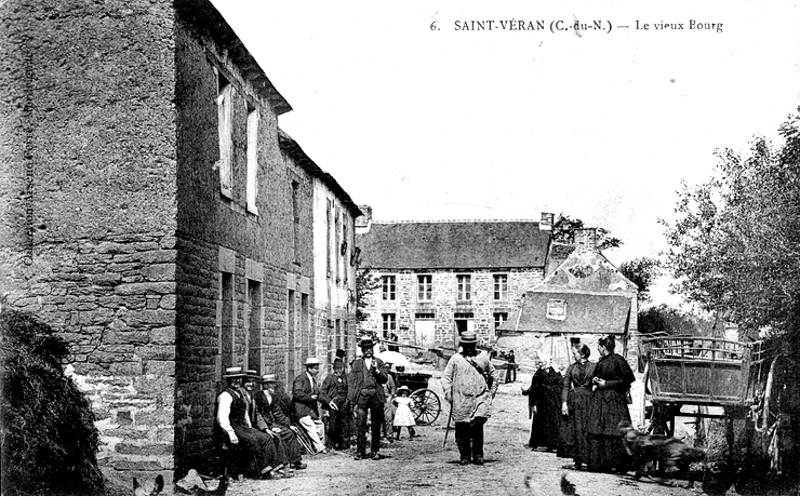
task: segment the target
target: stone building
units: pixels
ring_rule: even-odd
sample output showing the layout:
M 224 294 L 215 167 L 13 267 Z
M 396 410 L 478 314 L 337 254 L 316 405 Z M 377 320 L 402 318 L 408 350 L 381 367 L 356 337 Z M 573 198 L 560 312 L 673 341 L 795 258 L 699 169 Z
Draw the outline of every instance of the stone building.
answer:
M 32 312 L 61 332 L 73 351 L 67 370 L 91 400 L 101 437 L 99 461 L 108 478 L 128 485 L 132 476 L 151 478 L 158 471 L 170 481 L 190 468 L 206 468 L 214 453 L 212 430 L 215 398 L 223 369 L 234 364 L 291 377 L 308 354 L 327 355 L 331 337 L 316 335 L 315 255 L 318 191 L 328 187 L 343 220 L 359 212 L 333 178 L 299 159 L 279 136 L 278 117 L 292 109 L 222 17 L 207 0 L 109 0 L 104 2 L 11 0 L 0 3 L 0 52 L 5 60 L 0 82 L 5 91 L 0 103 L 0 295 L 3 305 Z M 331 319 L 352 322 L 341 312 Z M 350 236 L 351 220 L 341 236 Z
M 576 340 L 589 346 L 592 353 L 591 360 L 597 361 L 597 341 L 603 336 L 614 335 L 617 347 L 615 351 L 625 357 L 634 371 L 638 370 L 639 336 L 637 323 L 638 309 L 638 288 L 604 257 L 597 248 L 596 231 L 588 228 L 576 230 L 574 245 L 559 244 L 558 254 L 568 254 L 547 276 L 539 285 L 526 291 L 507 321 L 497 330 L 497 347 L 514 350 L 521 368 L 530 368 L 535 360 L 543 354 L 550 357 L 556 366 L 566 366 L 572 362 L 571 341 Z M 643 391 L 641 381 L 632 386 L 635 407 L 640 407 Z M 635 419 L 640 419 L 641 412 L 631 412 Z
M 383 336 L 396 332 L 401 342 L 427 347 L 438 345 L 452 346 L 456 332 L 473 329 L 483 341 L 494 341 L 496 327 L 505 321 L 523 293 L 539 284 L 544 278 L 554 215 L 544 213 L 541 222 L 523 221 L 376 222 L 365 216 L 358 220 L 359 232 L 357 243 L 361 251 L 361 266 L 380 282 L 380 286 L 369 294 L 368 319 L 362 326 Z M 372 213 L 369 208 L 362 206 L 362 211 Z
M 355 300 L 356 260 L 354 256 L 355 238 L 355 219 L 362 214 L 359 208 L 333 177 L 323 171 L 311 160 L 294 140 L 285 133 L 280 132 L 281 146 L 288 161 L 302 166 L 312 175 L 312 182 L 303 186 L 312 192 L 309 196 L 313 205 L 312 238 L 304 249 L 313 251 L 314 296 L 313 303 L 313 323 L 302 322 L 302 329 L 309 332 L 309 341 L 303 338 L 302 353 L 293 363 L 298 374 L 310 349 L 323 352 L 318 354 L 322 371 L 326 371 L 333 360 L 336 349 L 344 349 L 350 357 L 354 357 L 356 345 Z

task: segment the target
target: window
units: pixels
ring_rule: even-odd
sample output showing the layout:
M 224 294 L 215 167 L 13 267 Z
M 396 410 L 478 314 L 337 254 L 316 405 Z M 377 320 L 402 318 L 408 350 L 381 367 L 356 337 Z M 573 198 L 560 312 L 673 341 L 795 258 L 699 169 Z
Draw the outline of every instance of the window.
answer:
M 334 271 L 334 277 L 337 284 L 340 280 L 340 260 L 339 249 L 340 245 L 339 236 L 340 212 L 339 208 L 335 206 L 334 213 L 334 222 L 333 227 L 334 231 L 333 235 L 334 245 L 334 260 L 335 264 Z
M 345 216 L 343 214 L 342 219 L 342 247 L 340 251 L 341 257 L 342 255 L 341 261 L 343 270 L 343 279 L 346 287 L 347 286 L 349 273 L 348 258 L 349 248 L 347 240 L 348 240 L 347 231 L 347 221 Z
M 258 161 L 258 129 L 259 115 L 257 110 L 250 108 L 248 112 L 246 125 L 247 137 L 246 149 L 247 165 L 247 176 L 246 193 L 247 211 L 258 215 L 256 200 L 258 188 L 257 183 Z
M 506 312 L 495 312 L 494 314 L 493 312 L 494 322 L 494 328 L 495 330 L 501 325 L 508 319 L 508 313 Z
M 395 276 L 382 276 L 382 292 L 383 300 L 396 300 L 396 280 Z
M 418 301 L 428 301 L 432 300 L 432 275 L 420 275 L 417 277 L 418 281 Z
M 288 289 L 287 294 L 286 329 L 287 345 L 287 369 L 289 377 L 293 377 L 300 362 L 299 357 L 301 353 L 296 344 L 296 303 L 295 301 L 296 295 L 294 290 Z
M 219 305 L 221 309 L 220 336 L 220 341 L 222 365 L 222 371 L 233 365 L 234 361 L 234 319 L 233 304 L 234 292 L 233 288 L 234 280 L 234 274 L 227 272 L 221 272 L 220 279 L 220 286 Z
M 435 312 L 433 311 L 421 311 L 415 313 L 415 319 L 418 320 L 434 320 L 435 318 Z
M 507 298 L 508 286 L 508 276 L 505 274 L 497 274 L 493 276 L 494 282 L 494 300 L 503 300 Z
M 457 275 L 457 301 L 467 301 L 471 300 L 471 275 Z
M 261 307 L 262 295 L 261 282 L 247 279 L 248 291 L 249 319 L 248 325 L 249 329 L 248 338 L 248 360 L 247 365 L 248 369 L 254 369 L 258 371 L 262 370 L 262 359 L 261 361 L 262 344 Z
M 390 314 L 382 314 L 382 327 L 383 337 L 386 338 L 392 333 L 396 331 L 396 315 L 392 313 Z
M 299 188 L 299 184 L 296 180 L 291 182 L 292 194 L 292 205 L 293 227 L 294 262 L 298 264 L 300 260 L 299 249 L 300 223 L 299 200 L 298 196 Z
M 231 198 L 232 193 L 232 159 L 233 151 L 232 140 L 233 98 L 234 91 L 232 86 L 225 77 L 217 72 L 218 82 L 218 93 L 217 97 L 218 119 L 219 159 L 220 186 L 221 194 L 227 198 Z
M 332 200 L 327 198 L 326 209 L 326 241 L 327 249 L 326 253 L 327 259 L 327 277 L 330 278 L 332 274 L 332 263 L 331 259 L 332 243 L 331 231 L 332 229 L 331 225 L 332 213 Z

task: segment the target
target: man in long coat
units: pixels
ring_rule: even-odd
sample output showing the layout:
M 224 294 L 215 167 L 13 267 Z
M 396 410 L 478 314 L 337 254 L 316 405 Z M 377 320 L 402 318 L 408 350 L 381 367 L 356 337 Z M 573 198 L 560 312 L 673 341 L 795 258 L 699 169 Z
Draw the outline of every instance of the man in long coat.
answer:
M 360 342 L 362 357 L 353 362 L 348 378 L 348 404 L 354 408 L 356 416 L 357 444 L 357 452 L 355 459 L 366 459 L 366 443 L 367 415 L 370 414 L 371 426 L 371 459 L 378 459 L 384 458 L 379 454 L 380 444 L 380 435 L 383 422 L 383 414 L 385 399 L 383 386 L 388 380 L 383 361 L 375 357 L 373 351 L 374 343 L 371 339 L 367 338 Z
M 308 466 L 302 462 L 302 449 L 294 432 L 290 429 L 291 419 L 282 412 L 277 404 L 279 399 L 276 389 L 277 383 L 277 376 L 273 374 L 266 374 L 261 377 L 262 389 L 254 394 L 256 406 L 259 415 L 257 424 L 259 429 L 275 434 L 281 441 L 292 469 L 304 469 Z
M 455 425 L 455 436 L 460 455 L 460 464 L 465 465 L 471 462 L 481 466 L 484 462 L 483 442 L 484 438 L 484 424 L 491 415 L 492 402 L 500 381 L 500 374 L 493 366 L 488 355 L 477 351 L 477 337 L 474 332 L 467 331 L 462 334 L 460 342 L 461 351 L 453 355 L 445 368 L 441 381 L 446 400 L 451 402 L 452 419 Z

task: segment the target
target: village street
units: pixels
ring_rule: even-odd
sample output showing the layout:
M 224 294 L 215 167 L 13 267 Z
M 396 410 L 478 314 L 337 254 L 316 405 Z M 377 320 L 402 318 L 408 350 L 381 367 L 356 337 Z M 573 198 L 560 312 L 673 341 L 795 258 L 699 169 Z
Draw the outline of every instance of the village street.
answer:
M 521 388 L 530 383 L 530 374 L 520 374 L 516 383 L 501 385 L 496 398 L 494 415 L 487 424 L 485 448 L 486 462 L 484 466 L 460 466 L 452 430 L 448 437 L 446 449 L 442 449 L 448 412 L 446 403 L 434 425 L 418 428 L 419 438 L 409 442 L 405 430 L 401 440 L 381 449 L 387 459 L 355 461 L 352 453 L 332 453 L 305 458 L 309 468 L 288 479 L 265 481 L 246 480 L 232 483 L 228 491 L 229 495 L 561 495 L 560 482 L 563 474 L 574 484 L 578 495 L 702 495 L 699 482 L 691 489 L 682 488 L 686 481 L 679 481 L 680 486 L 669 486 L 648 482 L 637 482 L 632 477 L 570 470 L 562 467 L 571 465 L 571 460 L 557 458 L 554 453 L 534 452 L 524 446 L 528 438 L 527 398 L 521 395 Z M 436 375 L 429 383 L 430 389 L 441 393 Z

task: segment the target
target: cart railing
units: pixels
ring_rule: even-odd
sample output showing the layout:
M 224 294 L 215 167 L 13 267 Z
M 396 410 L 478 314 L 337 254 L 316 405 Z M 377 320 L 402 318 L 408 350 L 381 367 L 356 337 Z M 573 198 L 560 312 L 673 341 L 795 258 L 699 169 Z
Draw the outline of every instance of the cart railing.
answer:
M 698 336 L 664 336 L 643 339 L 645 349 L 649 349 L 649 381 L 653 400 L 718 405 L 750 405 L 758 395 L 758 391 L 769 368 L 769 362 L 777 351 L 770 341 L 745 342 Z

